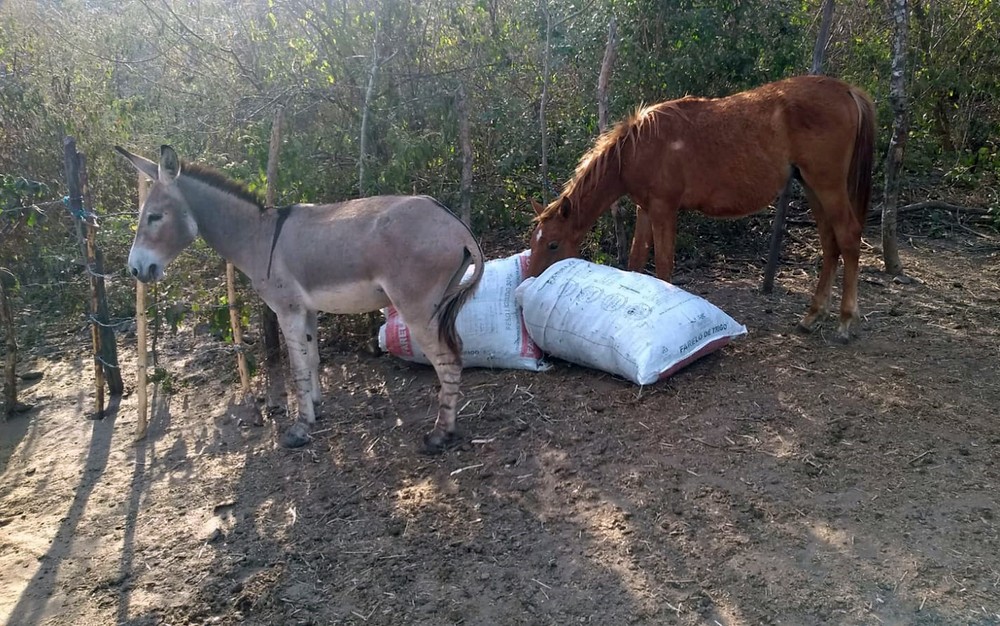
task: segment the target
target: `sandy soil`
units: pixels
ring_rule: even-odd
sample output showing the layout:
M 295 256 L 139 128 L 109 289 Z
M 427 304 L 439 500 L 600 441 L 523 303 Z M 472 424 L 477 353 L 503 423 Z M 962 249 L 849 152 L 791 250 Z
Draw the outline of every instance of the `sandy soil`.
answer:
M 135 394 L 126 396 L 103 422 L 85 419 L 92 406 L 89 360 L 68 346 L 86 346 L 86 334 L 48 334 L 21 367 L 45 373 L 21 394 L 38 408 L 0 427 L 0 619 L 10 625 L 163 624 L 817 624 L 1000 625 L 1000 253 L 996 240 L 905 238 L 903 258 L 913 284 L 898 284 L 879 272 L 876 252 L 866 249 L 860 297 L 864 316 L 860 338 L 846 347 L 831 342 L 834 320 L 810 337 L 792 331 L 816 279 L 815 248 L 808 230 L 799 230 L 772 297 L 759 294 L 760 257 L 719 259 L 680 270 L 687 289 L 704 295 L 749 327 L 750 335 L 657 385 L 641 388 L 604 374 L 560 362 L 548 373 L 470 370 L 465 375 L 460 447 L 436 458 L 418 454 L 420 436 L 431 424 L 436 381 L 430 369 L 364 353 L 327 331 L 322 338 L 326 398 L 315 442 L 296 452 L 275 447 L 284 418 L 254 427 L 252 413 L 238 407 L 232 355 L 222 344 L 186 329 L 161 339 L 160 362 L 169 376 L 153 387 L 150 437 L 135 445 Z M 134 338 L 124 337 L 122 352 L 127 384 L 134 387 Z

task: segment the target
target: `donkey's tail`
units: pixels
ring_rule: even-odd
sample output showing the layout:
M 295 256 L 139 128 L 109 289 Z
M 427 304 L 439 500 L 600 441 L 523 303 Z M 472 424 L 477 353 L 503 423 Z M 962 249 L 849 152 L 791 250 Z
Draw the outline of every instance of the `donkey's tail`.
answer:
M 859 88 L 852 87 L 850 93 L 858 108 L 859 116 L 856 138 L 849 173 L 849 191 L 855 213 L 861 227 L 864 228 L 871 202 L 872 188 L 872 171 L 874 159 L 875 127 L 875 111 L 874 106 L 869 96 Z
M 462 341 L 456 329 L 456 323 L 458 314 L 467 301 L 475 292 L 484 273 L 484 260 L 482 251 L 478 244 L 473 241 L 471 250 L 468 244 L 463 249 L 463 260 L 448 284 L 439 311 L 439 337 L 457 358 L 461 359 Z M 462 280 L 470 264 L 475 267 L 471 278 L 463 283 Z

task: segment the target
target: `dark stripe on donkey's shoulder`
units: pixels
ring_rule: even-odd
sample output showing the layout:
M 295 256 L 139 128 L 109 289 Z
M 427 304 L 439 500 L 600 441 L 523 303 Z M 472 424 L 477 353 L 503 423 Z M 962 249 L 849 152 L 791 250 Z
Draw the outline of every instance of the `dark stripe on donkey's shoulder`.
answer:
M 284 224 L 288 217 L 294 205 L 279 207 L 275 208 L 277 215 L 272 242 L 269 253 L 269 260 L 267 274 L 267 278 L 270 279 L 274 251 Z

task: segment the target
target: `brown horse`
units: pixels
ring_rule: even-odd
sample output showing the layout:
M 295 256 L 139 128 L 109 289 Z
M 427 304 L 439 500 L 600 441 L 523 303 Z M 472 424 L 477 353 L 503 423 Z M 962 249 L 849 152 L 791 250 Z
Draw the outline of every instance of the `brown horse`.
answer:
M 425 441 L 429 452 L 439 451 L 454 434 L 461 371 L 461 339 L 455 328 L 457 314 L 479 284 L 484 268 L 483 253 L 467 226 L 437 201 L 425 196 L 379 196 L 326 205 L 294 205 L 277 209 L 264 207 L 245 187 L 203 166 L 181 163 L 170 146 L 162 146 L 159 164 L 117 148 L 135 167 L 155 181 L 140 211 L 135 239 L 127 261 L 132 274 L 143 283 L 160 279 L 166 266 L 200 234 L 208 244 L 248 276 L 259 295 L 276 314 L 285 339 L 297 394 L 299 419 L 282 437 L 282 446 L 295 447 L 307 444 L 315 415 L 314 402 L 320 401 L 317 311 L 354 314 L 375 311 L 393 304 L 408 325 L 414 338 L 423 347 L 441 382 L 437 422 Z M 468 266 L 475 266 L 470 280 L 462 281 Z
M 529 274 L 535 277 L 557 260 L 577 255 L 584 235 L 613 201 L 627 194 L 639 207 L 628 269 L 642 271 L 652 245 L 658 277 L 668 281 L 673 271 L 678 210 L 696 210 L 717 219 L 747 216 L 770 204 L 791 174 L 801 181 L 819 232 L 824 257 L 816 291 L 799 327 L 808 332 L 826 312 L 839 259 L 842 255 L 845 265 L 838 340 L 848 341 L 858 318 L 857 291 L 861 234 L 870 202 L 875 126 L 873 102 L 861 89 L 830 77 L 804 76 L 786 79 L 723 98 L 711 99 L 688 97 L 645 107 L 600 137 L 582 160 L 561 195 L 544 208 L 531 200 L 538 214 L 532 238 Z

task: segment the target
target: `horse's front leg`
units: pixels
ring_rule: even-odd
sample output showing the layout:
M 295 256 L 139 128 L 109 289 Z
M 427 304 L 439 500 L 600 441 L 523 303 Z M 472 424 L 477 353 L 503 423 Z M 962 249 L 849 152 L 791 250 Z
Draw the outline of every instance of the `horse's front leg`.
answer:
M 630 271 L 642 272 L 645 268 L 648 262 L 650 249 L 653 245 L 653 234 L 647 213 L 641 206 L 637 206 L 635 226 L 633 239 L 630 250 L 628 265 Z
M 311 426 L 315 421 L 315 412 L 313 400 L 313 381 L 316 375 L 311 369 L 310 343 L 315 344 L 315 331 L 310 335 L 308 311 L 298 304 L 280 306 L 281 311 L 278 315 L 278 321 L 285 338 L 296 396 L 298 411 L 298 418 L 282 437 L 280 442 L 283 447 L 292 448 L 303 446 L 310 441 Z
M 646 208 L 648 213 L 648 219 L 651 227 L 656 276 L 666 282 L 670 282 L 674 267 L 678 210 L 676 205 L 659 201 L 651 202 Z

